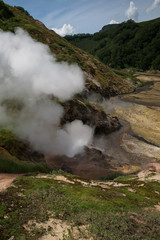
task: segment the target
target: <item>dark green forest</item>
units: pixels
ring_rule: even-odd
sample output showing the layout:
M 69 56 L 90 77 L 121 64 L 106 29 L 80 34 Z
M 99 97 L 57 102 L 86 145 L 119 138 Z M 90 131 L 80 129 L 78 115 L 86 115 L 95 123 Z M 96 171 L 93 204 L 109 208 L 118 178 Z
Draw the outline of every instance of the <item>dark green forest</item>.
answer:
M 158 18 L 153 20 L 145 22 L 137 23 L 132 20 L 129 20 L 120 24 L 117 24 L 111 27 L 104 26 L 101 31 L 94 34 L 79 34 L 65 37 L 69 42 L 78 47 L 92 54 L 104 63 L 109 66 L 115 68 L 125 68 L 132 67 L 141 70 L 157 69 L 160 70 L 160 18 Z

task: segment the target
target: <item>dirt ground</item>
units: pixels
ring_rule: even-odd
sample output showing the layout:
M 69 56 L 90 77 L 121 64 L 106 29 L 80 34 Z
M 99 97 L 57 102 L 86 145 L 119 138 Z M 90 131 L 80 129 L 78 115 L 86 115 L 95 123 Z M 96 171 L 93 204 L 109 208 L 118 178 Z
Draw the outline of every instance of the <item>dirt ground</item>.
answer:
M 15 178 L 16 178 L 21 175 L 17 174 L 1 174 L 0 172 L 0 192 L 4 191 L 11 185 Z

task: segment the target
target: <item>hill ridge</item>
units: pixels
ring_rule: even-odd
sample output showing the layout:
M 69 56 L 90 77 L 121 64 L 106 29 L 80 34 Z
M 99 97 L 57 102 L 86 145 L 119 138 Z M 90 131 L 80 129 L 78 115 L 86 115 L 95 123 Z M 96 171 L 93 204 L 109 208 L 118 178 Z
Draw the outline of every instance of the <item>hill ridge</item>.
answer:
M 132 20 L 128 20 L 127 22 L 123 22 L 117 25 L 117 26 L 106 31 L 102 31 L 92 34 L 86 34 L 70 36 L 66 36 L 67 40 L 74 45 L 92 54 L 105 64 L 112 67 L 119 68 L 124 68 L 133 67 L 139 69 L 145 70 L 152 69 L 160 70 L 160 57 L 158 54 L 160 50 L 160 17 L 152 20 L 144 22 L 137 23 Z

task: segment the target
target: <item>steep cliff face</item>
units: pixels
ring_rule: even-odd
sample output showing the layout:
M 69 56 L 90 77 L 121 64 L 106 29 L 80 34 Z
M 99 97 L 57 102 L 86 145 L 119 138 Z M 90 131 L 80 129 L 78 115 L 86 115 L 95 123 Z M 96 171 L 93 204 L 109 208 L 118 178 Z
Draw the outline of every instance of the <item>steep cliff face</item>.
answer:
M 93 126 L 95 129 L 95 135 L 100 134 L 108 134 L 119 129 L 120 127 L 121 126 L 117 117 L 111 115 L 107 115 L 102 109 L 99 109 L 95 106 L 85 102 L 85 103 L 77 99 L 73 99 L 75 100 L 71 100 L 63 104 L 65 111 L 65 113 L 61 121 L 62 125 L 66 123 L 67 122 L 71 122 L 75 120 L 75 119 L 79 119 L 80 120 L 85 124 Z

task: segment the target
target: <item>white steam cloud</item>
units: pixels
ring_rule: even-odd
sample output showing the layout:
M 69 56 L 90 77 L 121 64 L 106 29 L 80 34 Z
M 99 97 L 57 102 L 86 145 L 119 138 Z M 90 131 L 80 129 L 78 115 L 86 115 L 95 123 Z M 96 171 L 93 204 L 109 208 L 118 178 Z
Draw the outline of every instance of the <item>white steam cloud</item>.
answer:
M 155 9 L 160 5 L 160 0 L 154 0 L 154 1 L 151 6 L 146 9 L 146 11 L 147 13 L 154 10 Z
M 112 20 L 108 23 L 111 24 L 118 24 L 120 23 L 114 20 Z
M 129 8 L 127 9 L 125 14 L 127 18 L 127 19 L 131 19 L 137 21 L 138 19 L 138 14 L 139 16 L 138 11 L 138 10 L 135 5 L 133 1 L 131 1 L 130 4 Z
M 35 41 L 25 32 L 21 29 L 17 29 L 16 33 L 6 32 L 0 31 L 0 45 L 4 47 L 0 47 L 0 124 L 6 127 L 11 127 L 16 135 L 23 140 L 27 140 L 35 150 L 40 151 L 45 154 L 55 154 L 62 155 L 64 154 L 70 157 L 77 153 L 83 151 L 83 147 L 89 143 L 92 137 L 93 132 L 90 127 L 77 120 L 71 123 L 66 124 L 62 130 L 59 126 L 61 118 L 63 115 L 63 109 L 61 105 L 50 100 L 49 97 L 54 96 L 63 101 L 70 99 L 74 94 L 83 90 L 84 84 L 83 74 L 77 65 L 69 65 L 66 63 L 60 63 L 56 62 L 56 58 L 51 54 L 49 48 L 45 45 Z M 16 110 L 12 107 L 16 105 Z
M 74 27 L 69 24 L 64 24 L 61 29 L 60 27 L 59 29 L 57 28 L 52 28 L 52 30 L 53 30 L 59 35 L 63 37 L 66 35 L 73 35 L 75 33 L 75 29 L 73 28 Z

